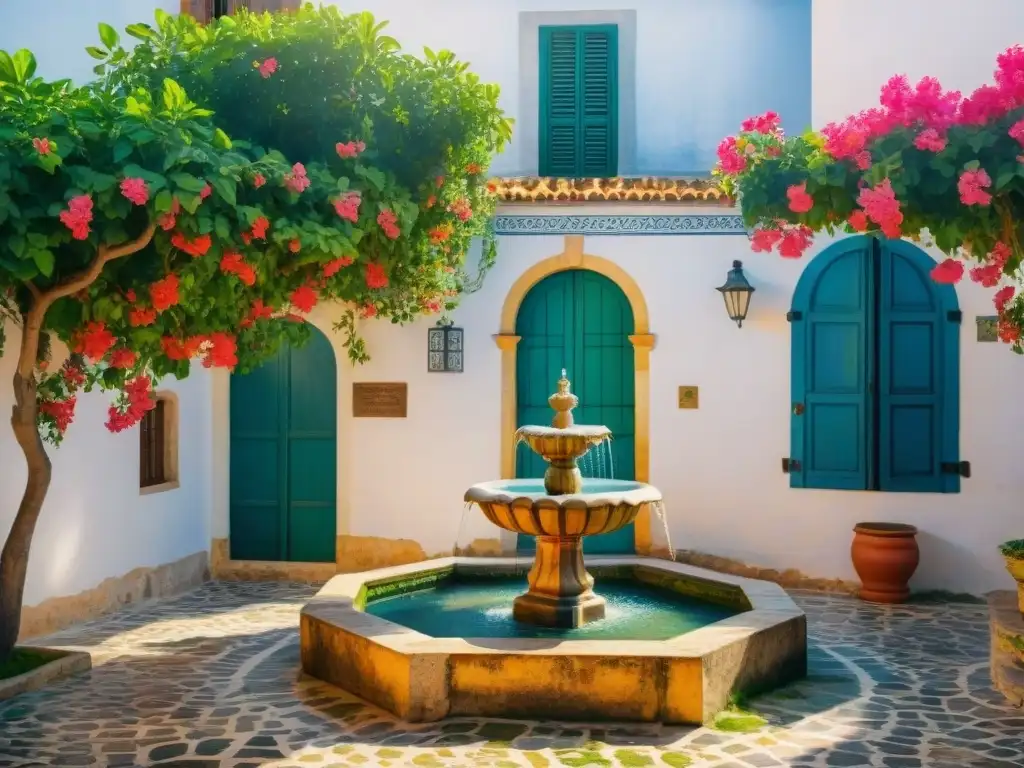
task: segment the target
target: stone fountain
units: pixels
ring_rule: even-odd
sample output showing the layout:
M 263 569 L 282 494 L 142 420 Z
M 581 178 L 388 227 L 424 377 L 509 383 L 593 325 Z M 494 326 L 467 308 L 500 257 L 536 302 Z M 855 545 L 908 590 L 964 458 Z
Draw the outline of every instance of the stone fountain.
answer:
M 550 627 L 573 628 L 605 616 L 605 600 L 593 591 L 594 580 L 584 567 L 583 537 L 614 532 L 634 521 L 643 506 L 663 499 L 659 490 L 650 485 L 633 481 L 597 480 L 593 490 L 588 489 L 576 462 L 592 447 L 612 438 L 611 430 L 604 426 L 574 425 L 572 411 L 579 403 L 563 368 L 556 393 L 547 400 L 555 412 L 551 426 L 523 426 L 515 434 L 516 443 L 523 442 L 549 463 L 542 484 L 518 479 L 475 484 L 465 493 L 465 500 L 477 504 L 489 520 L 505 530 L 536 537 L 536 554 L 528 578 L 528 590 L 513 601 L 513 618 L 519 622 Z

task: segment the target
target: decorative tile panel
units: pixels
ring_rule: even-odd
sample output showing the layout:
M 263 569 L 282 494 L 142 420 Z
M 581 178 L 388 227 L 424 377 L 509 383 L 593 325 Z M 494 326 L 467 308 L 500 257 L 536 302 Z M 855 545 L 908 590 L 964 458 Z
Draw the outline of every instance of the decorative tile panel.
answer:
M 676 235 L 748 235 L 739 215 L 707 215 L 687 214 L 665 215 L 529 215 L 499 214 L 494 221 L 494 234 L 503 235 Z

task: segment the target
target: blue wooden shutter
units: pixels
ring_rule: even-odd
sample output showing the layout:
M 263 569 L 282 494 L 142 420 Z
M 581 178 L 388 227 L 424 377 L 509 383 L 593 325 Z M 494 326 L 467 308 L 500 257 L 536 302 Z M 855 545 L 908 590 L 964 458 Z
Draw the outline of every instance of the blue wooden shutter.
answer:
M 617 27 L 610 25 L 578 27 L 540 27 L 540 124 L 539 128 L 540 172 L 541 176 L 582 177 L 608 177 L 617 174 L 617 116 L 618 106 Z
M 870 456 L 872 443 L 869 388 L 873 358 L 871 326 L 874 286 L 871 277 L 871 241 L 864 237 L 837 245 L 814 259 L 794 295 L 792 339 L 792 376 L 791 457 L 799 466 L 790 473 L 792 487 L 866 490 L 872 481 Z
M 928 271 L 935 264 L 913 245 L 897 241 L 881 243 L 880 258 L 878 342 L 879 370 L 878 442 L 879 490 L 887 491 L 950 492 L 959 490 L 959 476 L 942 473 L 942 463 L 958 461 L 958 379 L 959 325 L 951 321 L 943 292 L 949 286 L 936 286 Z

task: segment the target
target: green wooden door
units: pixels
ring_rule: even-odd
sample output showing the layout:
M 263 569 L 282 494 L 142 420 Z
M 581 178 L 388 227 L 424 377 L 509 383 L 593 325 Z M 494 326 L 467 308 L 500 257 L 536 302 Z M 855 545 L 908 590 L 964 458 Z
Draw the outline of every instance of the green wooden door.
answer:
M 602 275 L 584 270 L 570 270 L 551 275 L 533 287 L 520 306 L 515 333 L 521 337 L 517 354 L 517 424 L 550 424 L 553 414 L 547 400 L 556 388 L 561 369 L 565 368 L 581 404 L 573 414 L 577 424 L 604 424 L 612 430 L 611 459 L 606 466 L 616 479 L 635 480 L 635 447 L 634 352 L 628 336 L 633 333 L 633 315 L 627 298 L 615 283 Z M 632 524 L 617 532 L 585 539 L 585 552 L 616 554 L 635 552 Z M 522 444 L 516 454 L 517 478 L 542 478 L 547 464 Z M 533 537 L 521 536 L 518 545 L 520 552 L 534 549 Z M 599 463 L 598 458 L 583 462 L 584 474 Z
M 302 348 L 283 347 L 273 359 L 249 374 L 232 376 L 230 399 L 230 546 L 232 559 L 315 562 L 335 562 L 336 531 L 336 362 L 330 342 L 314 328 L 310 342 Z

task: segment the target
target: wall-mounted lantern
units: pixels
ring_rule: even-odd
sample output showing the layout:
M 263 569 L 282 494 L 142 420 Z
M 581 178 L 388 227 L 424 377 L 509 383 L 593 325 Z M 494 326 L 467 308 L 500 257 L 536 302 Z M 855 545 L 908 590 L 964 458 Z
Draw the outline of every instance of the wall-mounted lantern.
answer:
M 744 320 L 746 318 L 752 294 L 755 290 L 748 282 L 743 272 L 741 261 L 735 260 L 728 274 L 725 284 L 717 289 L 723 296 L 729 317 L 741 328 Z
M 464 330 L 449 324 L 428 329 L 428 372 L 450 372 L 459 373 L 463 372 L 464 340 Z

